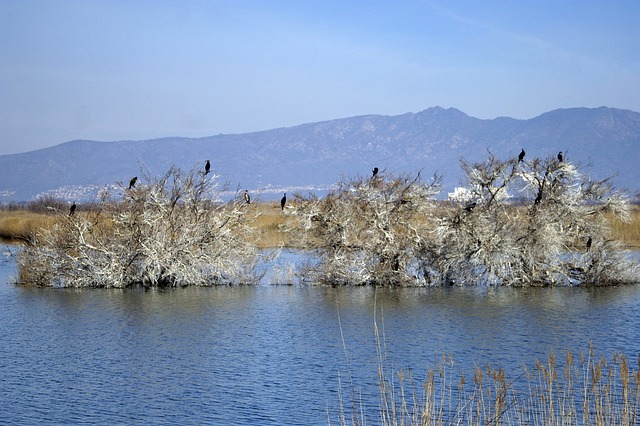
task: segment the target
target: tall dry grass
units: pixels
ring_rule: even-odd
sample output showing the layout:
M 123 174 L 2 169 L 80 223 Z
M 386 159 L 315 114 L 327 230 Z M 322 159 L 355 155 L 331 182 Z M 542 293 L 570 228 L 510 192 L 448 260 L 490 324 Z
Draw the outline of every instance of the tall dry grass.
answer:
M 378 364 L 379 401 L 367 401 L 362 399 L 363 392 L 356 390 L 352 380 L 348 384 L 350 390 L 341 389 L 344 385 L 340 381 L 338 421 L 341 425 L 362 425 L 370 423 L 386 425 L 441 425 L 448 424 L 483 425 L 617 425 L 640 425 L 640 355 L 634 366 L 625 354 L 616 352 L 609 358 L 597 354 L 592 345 L 577 357 L 569 350 L 560 361 L 552 352 L 545 360 L 537 360 L 533 366 L 522 365 L 522 371 L 510 372 L 494 368 L 488 363 L 484 366 L 475 366 L 472 381 L 468 381 L 463 372 L 455 369 L 452 356 L 443 354 L 437 366 L 428 369 L 424 379 L 418 381 L 410 370 L 389 372 L 384 340 L 374 319 Z
M 253 221 L 251 225 L 256 229 L 258 238 L 256 244 L 258 248 L 295 247 L 295 243 L 293 237 L 285 231 L 289 224 L 288 213 L 281 210 L 279 203 L 252 203 L 248 208 L 253 209 L 259 214 Z M 29 242 L 40 230 L 50 228 L 67 212 L 51 213 L 42 213 L 25 210 L 0 210 L 0 238 L 8 240 Z M 626 223 L 614 218 L 610 221 L 614 238 L 630 248 L 640 248 L 640 206 L 634 206 L 630 222 Z
M 24 210 L 0 210 L 0 238 L 10 241 L 19 241 L 27 243 L 34 242 L 38 233 L 43 230 L 52 228 L 59 219 L 59 218 L 53 215 L 32 212 Z
M 620 241 L 626 246 L 630 248 L 640 248 L 640 206 L 635 205 L 633 208 L 630 222 L 626 223 L 613 217 L 613 215 L 609 218 L 613 233 L 614 238 Z

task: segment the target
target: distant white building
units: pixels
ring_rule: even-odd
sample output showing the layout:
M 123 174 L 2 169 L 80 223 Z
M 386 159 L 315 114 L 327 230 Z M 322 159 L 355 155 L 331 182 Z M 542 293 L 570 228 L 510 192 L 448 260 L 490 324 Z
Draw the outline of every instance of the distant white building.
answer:
M 471 201 L 473 195 L 472 191 L 466 188 L 462 187 L 456 187 L 453 192 L 448 193 L 448 201 L 454 201 L 462 203 L 466 202 Z

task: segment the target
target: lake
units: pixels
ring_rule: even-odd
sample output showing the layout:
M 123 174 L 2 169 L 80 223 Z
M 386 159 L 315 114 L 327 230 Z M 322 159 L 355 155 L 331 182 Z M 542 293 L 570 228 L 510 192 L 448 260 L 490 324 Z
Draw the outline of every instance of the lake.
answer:
M 456 369 L 472 373 L 474 365 L 503 367 L 509 376 L 518 376 L 522 365 L 534 366 L 536 359 L 546 360 L 549 353 L 587 352 L 590 341 L 598 353 L 608 356 L 617 350 L 626 354 L 633 368 L 640 352 L 640 286 L 601 288 L 428 288 L 392 289 L 277 286 L 194 288 L 163 290 L 78 290 L 17 288 L 10 283 L 17 270 L 12 259 L 4 254 L 0 260 L 0 423 L 23 424 L 93 423 L 156 424 L 338 424 L 340 399 L 347 400 L 352 389 L 362 397 L 362 409 L 369 424 L 378 424 L 378 363 L 374 321 L 384 337 L 385 364 L 389 370 L 411 369 L 417 382 L 424 380 L 428 368 L 435 368 L 444 353 L 452 355 Z M 11 248 L 0 246 L 5 253 Z

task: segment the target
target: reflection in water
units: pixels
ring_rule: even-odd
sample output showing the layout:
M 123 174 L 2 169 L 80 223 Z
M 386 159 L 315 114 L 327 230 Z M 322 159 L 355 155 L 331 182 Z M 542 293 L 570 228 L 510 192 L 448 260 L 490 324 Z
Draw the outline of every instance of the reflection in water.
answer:
M 523 364 L 531 366 L 536 358 L 545 359 L 550 352 L 586 351 L 591 340 L 598 352 L 608 356 L 616 349 L 635 359 L 640 351 L 640 287 L 581 289 L 438 288 L 432 289 L 313 288 L 287 286 L 220 288 L 192 288 L 172 290 L 64 290 L 16 288 L 7 283 L 14 267 L 6 262 L 0 266 L 0 418 L 10 423 L 72 423 L 76 422 L 258 424 L 327 424 L 327 411 L 334 423 L 339 404 L 338 385 L 351 383 L 363 396 L 370 421 L 376 420 L 377 366 L 374 320 L 384 335 L 386 360 L 392 370 L 411 368 L 416 379 L 423 380 L 429 367 L 436 367 L 443 353 L 452 355 L 456 368 L 468 372 L 489 362 L 517 376 Z

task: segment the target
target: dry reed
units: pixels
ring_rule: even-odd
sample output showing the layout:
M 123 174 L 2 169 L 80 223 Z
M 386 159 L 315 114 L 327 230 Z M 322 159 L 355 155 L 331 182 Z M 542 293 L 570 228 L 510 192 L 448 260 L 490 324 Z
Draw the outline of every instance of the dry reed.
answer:
M 443 355 L 438 366 L 428 369 L 420 387 L 411 372 L 398 371 L 394 374 L 387 372 L 383 344 L 378 341 L 379 412 L 364 410 L 365 406 L 374 407 L 376 402 L 357 400 L 349 404 L 341 400 L 338 417 L 341 425 L 360 425 L 370 423 L 373 418 L 379 418 L 381 425 L 432 425 L 455 424 L 480 425 L 526 425 L 533 424 L 574 425 L 583 424 L 606 425 L 636 425 L 640 420 L 640 357 L 636 370 L 632 368 L 625 354 L 615 352 L 610 358 L 596 354 L 592 346 L 576 360 L 571 352 L 567 350 L 562 368 L 558 365 L 555 355 L 550 354 L 545 362 L 537 360 L 533 369 L 523 365 L 523 371 L 511 380 L 503 369 L 495 369 L 488 363 L 484 368 L 476 365 L 473 382 L 467 385 L 463 371 L 454 372 L 452 356 Z M 350 417 L 344 412 L 344 406 L 355 406 Z M 351 390 L 350 395 L 362 394 Z M 341 390 L 341 397 L 348 393 Z
M 250 225 L 257 230 L 258 239 L 255 243 L 258 248 L 295 247 L 294 238 L 285 231 L 290 223 L 287 212 L 283 212 L 278 204 L 266 203 L 252 203 L 249 208 L 254 209 L 259 213 Z M 31 241 L 33 237 L 39 230 L 49 228 L 55 224 L 61 213 L 48 214 L 34 212 L 27 210 L 0 210 L 0 238 L 17 241 Z M 614 218 L 610 220 L 613 238 L 621 242 L 628 248 L 640 248 L 640 206 L 634 206 L 630 222 L 626 223 Z

